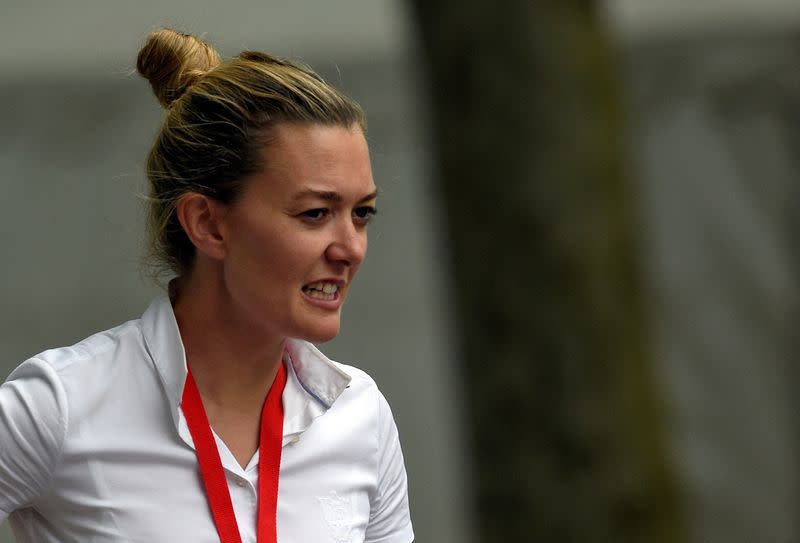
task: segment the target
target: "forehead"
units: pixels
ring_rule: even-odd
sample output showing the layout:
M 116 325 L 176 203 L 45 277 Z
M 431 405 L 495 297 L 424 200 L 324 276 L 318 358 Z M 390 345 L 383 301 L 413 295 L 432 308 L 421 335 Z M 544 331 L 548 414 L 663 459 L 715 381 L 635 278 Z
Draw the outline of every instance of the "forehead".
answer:
M 357 124 L 349 127 L 299 123 L 280 123 L 271 129 L 262 146 L 262 156 L 263 172 L 277 182 L 288 182 L 293 185 L 302 184 L 349 180 L 356 185 L 359 181 L 372 184 L 371 168 L 367 143 L 362 130 Z
M 299 200 L 306 201 L 301 195 L 316 192 L 329 192 L 338 195 L 340 200 L 358 200 L 375 191 L 375 185 L 372 178 L 368 147 L 363 132 L 358 125 L 348 127 L 301 123 L 280 123 L 270 128 L 261 142 L 261 170 L 248 177 L 238 202 L 246 207 L 248 202 L 254 205 L 293 210 Z

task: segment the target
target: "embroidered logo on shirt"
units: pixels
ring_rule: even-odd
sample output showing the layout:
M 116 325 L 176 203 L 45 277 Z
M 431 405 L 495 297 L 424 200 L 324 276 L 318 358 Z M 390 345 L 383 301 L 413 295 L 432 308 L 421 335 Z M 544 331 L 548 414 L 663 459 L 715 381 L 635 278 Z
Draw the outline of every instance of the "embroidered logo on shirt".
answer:
M 352 509 L 351 502 L 349 498 L 339 496 L 335 491 L 331 491 L 328 496 L 317 497 L 323 512 L 323 517 L 328 525 L 335 540 L 342 542 L 350 541 L 350 536 L 352 528 Z

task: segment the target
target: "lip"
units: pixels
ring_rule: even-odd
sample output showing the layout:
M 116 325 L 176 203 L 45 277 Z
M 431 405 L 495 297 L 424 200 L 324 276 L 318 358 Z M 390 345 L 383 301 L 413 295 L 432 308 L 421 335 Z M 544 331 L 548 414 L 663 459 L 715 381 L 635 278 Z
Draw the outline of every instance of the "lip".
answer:
M 318 298 L 310 297 L 301 287 L 301 292 L 305 300 L 312 305 L 329 310 L 336 310 L 340 308 L 343 302 L 343 289 L 347 283 L 343 279 L 329 278 L 324 278 L 311 281 L 305 284 L 312 284 L 320 282 L 333 284 L 339 287 L 332 300 L 325 300 Z

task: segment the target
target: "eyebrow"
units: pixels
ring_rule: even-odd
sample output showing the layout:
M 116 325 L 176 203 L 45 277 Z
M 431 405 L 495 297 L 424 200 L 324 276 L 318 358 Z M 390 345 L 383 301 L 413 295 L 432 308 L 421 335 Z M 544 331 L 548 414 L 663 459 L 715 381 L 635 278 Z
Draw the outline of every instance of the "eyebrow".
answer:
M 297 193 L 292 197 L 292 201 L 297 201 L 309 197 L 314 197 L 325 201 L 339 203 L 343 200 L 342 196 L 338 193 L 334 191 L 323 191 L 311 189 L 307 189 Z M 376 198 L 378 193 L 377 189 L 360 199 L 358 203 L 362 203 Z

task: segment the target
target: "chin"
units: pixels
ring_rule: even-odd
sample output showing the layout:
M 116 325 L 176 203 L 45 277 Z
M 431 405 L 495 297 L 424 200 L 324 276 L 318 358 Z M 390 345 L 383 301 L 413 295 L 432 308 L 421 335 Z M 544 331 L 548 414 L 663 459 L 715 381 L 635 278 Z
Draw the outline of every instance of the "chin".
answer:
M 322 343 L 333 340 L 338 335 L 340 327 L 338 321 L 333 325 L 309 327 L 302 331 L 302 333 L 295 337 L 314 343 Z

